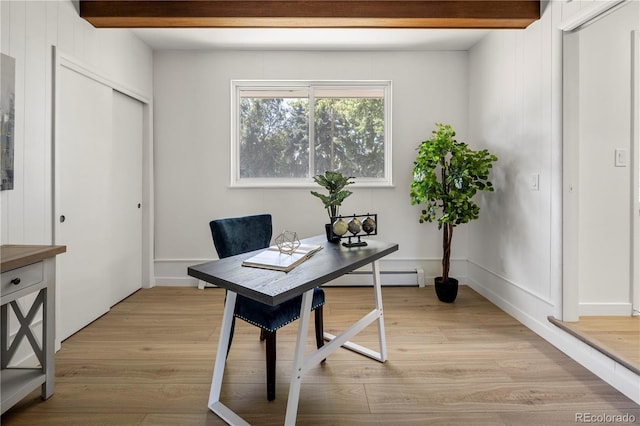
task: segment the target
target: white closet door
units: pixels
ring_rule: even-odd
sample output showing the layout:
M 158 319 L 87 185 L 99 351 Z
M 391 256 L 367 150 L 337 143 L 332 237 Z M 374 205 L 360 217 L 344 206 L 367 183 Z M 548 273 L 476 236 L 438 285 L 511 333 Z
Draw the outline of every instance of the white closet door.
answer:
M 112 252 L 112 268 L 115 273 L 110 284 L 110 307 L 141 288 L 142 276 L 142 152 L 143 130 L 143 107 L 142 103 L 117 91 L 113 91 L 112 159 L 110 172 L 112 187 L 110 205 L 109 209 L 111 213 L 110 221 L 111 225 L 110 233 Z
M 55 155 L 55 243 L 67 245 L 67 252 L 57 260 L 57 340 L 62 341 L 106 312 L 110 306 L 110 286 L 112 278 L 111 259 L 113 255 L 111 218 L 112 212 L 111 152 L 112 136 L 112 89 L 70 69 L 60 66 L 56 95 L 57 99 Z

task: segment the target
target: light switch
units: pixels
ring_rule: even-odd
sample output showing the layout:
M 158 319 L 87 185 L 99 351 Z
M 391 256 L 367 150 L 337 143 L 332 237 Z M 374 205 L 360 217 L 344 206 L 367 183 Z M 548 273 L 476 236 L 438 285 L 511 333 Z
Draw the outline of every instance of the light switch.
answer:
M 534 173 L 530 175 L 529 180 L 529 187 L 531 191 L 538 191 L 539 189 L 539 175 L 538 173 Z
M 627 165 L 627 151 L 624 149 L 615 149 L 615 167 L 626 167 Z

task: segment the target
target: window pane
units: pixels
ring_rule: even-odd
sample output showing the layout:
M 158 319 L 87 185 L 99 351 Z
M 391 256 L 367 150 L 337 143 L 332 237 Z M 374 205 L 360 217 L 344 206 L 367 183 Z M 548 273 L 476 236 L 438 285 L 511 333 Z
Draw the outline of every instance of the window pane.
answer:
M 232 84 L 232 142 L 231 185 L 241 187 L 276 187 L 313 185 L 312 176 L 332 169 L 357 178 L 357 184 L 364 186 L 391 186 L 391 81 L 364 81 L 234 80 Z
M 275 98 L 244 98 L 240 99 L 240 147 L 239 152 L 240 178 L 301 178 L 309 176 L 309 151 L 308 98 Z
M 327 170 L 336 170 L 348 176 L 375 178 L 383 178 L 385 170 L 385 157 L 384 98 L 357 98 L 351 97 L 340 98 L 334 97 L 316 97 L 314 113 L 315 149 L 314 161 L 315 167 L 314 174 L 322 174 Z

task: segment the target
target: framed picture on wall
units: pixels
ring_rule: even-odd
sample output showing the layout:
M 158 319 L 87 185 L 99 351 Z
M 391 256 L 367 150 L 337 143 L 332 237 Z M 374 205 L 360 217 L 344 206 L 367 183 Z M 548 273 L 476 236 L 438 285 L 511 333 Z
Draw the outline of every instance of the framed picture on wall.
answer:
M 15 59 L 4 54 L 0 54 L 0 190 L 4 190 L 13 189 L 14 179 L 14 139 L 15 117 Z

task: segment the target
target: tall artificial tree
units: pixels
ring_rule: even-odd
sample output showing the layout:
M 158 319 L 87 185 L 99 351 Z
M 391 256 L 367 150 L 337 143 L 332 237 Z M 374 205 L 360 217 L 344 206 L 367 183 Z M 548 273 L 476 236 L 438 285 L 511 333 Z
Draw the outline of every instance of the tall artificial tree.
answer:
M 442 282 L 447 283 L 449 279 L 451 248 L 454 229 L 456 226 L 478 218 L 480 209 L 472 198 L 479 191 L 493 191 L 494 189 L 489 179 L 489 173 L 493 162 L 497 161 L 497 157 L 485 149 L 478 151 L 470 149 L 468 145 L 455 139 L 455 132 L 450 125 L 437 123 L 430 139 L 421 142 L 414 165 L 413 178 L 410 189 L 411 204 L 424 206 L 419 218 L 420 223 L 437 221 L 439 229 L 443 230 L 442 241 L 443 254 L 442 259 Z

